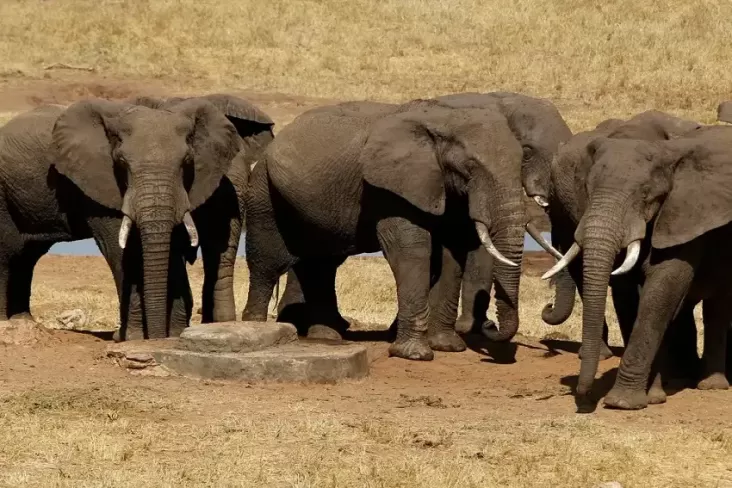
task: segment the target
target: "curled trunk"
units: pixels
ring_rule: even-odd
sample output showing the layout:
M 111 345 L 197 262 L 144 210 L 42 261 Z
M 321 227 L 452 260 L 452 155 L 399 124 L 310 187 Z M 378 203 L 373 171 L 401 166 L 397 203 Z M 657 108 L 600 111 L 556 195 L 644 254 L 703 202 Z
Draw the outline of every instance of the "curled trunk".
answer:
M 553 304 L 547 304 L 542 311 L 542 318 L 544 322 L 550 325 L 559 325 L 565 322 L 569 318 L 572 313 L 575 302 L 575 298 L 576 286 L 568 270 L 564 269 L 556 276 L 555 287 L 555 300 Z

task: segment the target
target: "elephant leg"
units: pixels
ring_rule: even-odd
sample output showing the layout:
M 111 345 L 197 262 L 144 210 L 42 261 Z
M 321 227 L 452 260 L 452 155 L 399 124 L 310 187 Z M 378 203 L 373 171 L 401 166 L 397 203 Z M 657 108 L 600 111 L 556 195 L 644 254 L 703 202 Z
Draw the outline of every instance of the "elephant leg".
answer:
M 183 230 L 176 229 L 170 254 L 168 286 L 169 293 L 168 302 L 170 307 L 167 333 L 168 337 L 177 337 L 189 326 L 193 307 L 193 299 L 186 267 L 185 252 L 189 250 L 189 242 Z
M 7 310 L 9 318 L 33 320 L 30 310 L 30 304 L 32 280 L 34 268 L 40 258 L 47 253 L 53 243 L 29 242 L 19 254 L 11 261 L 9 283 Z
M 398 310 L 397 319 L 398 324 L 396 340 L 389 348 L 389 355 L 407 359 L 420 360 L 432 360 L 435 356 L 426 338 L 430 311 L 429 307 L 431 244 L 431 235 L 426 229 L 422 228 L 402 217 L 386 217 L 377 222 L 377 234 L 382 250 L 395 278 L 397 291 Z
M 729 383 L 726 377 L 726 349 L 729 326 L 732 321 L 732 307 L 729 302 L 732 297 L 726 295 L 704 300 L 703 305 L 704 334 L 703 369 L 702 379 L 696 386 L 700 389 L 729 389 Z
M 337 309 L 337 299 L 335 289 L 335 280 L 338 267 L 345 261 L 346 257 L 331 257 L 327 258 L 319 258 L 303 259 L 293 266 L 293 270 L 300 285 L 304 300 L 304 305 L 298 312 L 297 307 L 287 307 L 278 316 L 277 321 L 293 323 L 302 334 L 307 331 L 308 337 L 334 338 L 338 337 L 348 328 L 348 322 L 341 317 Z
M 671 324 L 664 338 L 664 344 L 661 350 L 666 352 L 667 361 L 658 365 L 665 382 L 679 382 L 684 385 L 697 383 L 701 372 L 701 363 L 697 348 L 697 329 L 694 317 L 694 304 L 685 304 Z
M 439 260 L 439 275 L 436 282 L 431 288 L 429 298 L 429 305 L 430 311 L 428 333 L 428 342 L 433 350 L 449 352 L 460 352 L 466 350 L 466 344 L 456 331 L 456 320 L 458 308 L 460 285 L 463 275 L 466 257 L 464 253 L 452 251 L 446 247 L 438 245 L 433 250 L 433 259 Z
M 462 309 L 461 314 L 455 325 L 455 330 L 459 333 L 464 334 L 470 332 L 480 333 L 484 323 L 488 320 L 487 316 L 490 302 L 493 277 L 493 259 L 483 246 L 479 247 L 467 253 L 462 282 Z M 493 324 L 485 324 L 489 326 Z
M 279 299 L 277 311 L 279 317 L 282 317 L 282 321 L 288 322 L 287 318 L 289 314 L 297 314 L 298 309 L 302 310 L 305 305 L 305 300 L 300 283 L 294 270 L 292 269 L 287 272 L 287 278 L 284 292 L 281 298 Z
M 284 322 L 291 322 L 306 312 L 307 305 L 300 281 L 294 268 L 287 273 L 287 280 L 284 292 L 278 303 L 278 320 Z M 346 259 L 336 258 L 336 260 L 327 260 L 323 263 L 329 270 L 331 265 L 335 264 L 335 269 L 332 273 L 324 274 L 327 268 L 322 268 L 313 272 L 321 274 L 322 286 L 323 291 L 328 293 L 328 297 L 324 297 L 323 305 L 327 305 L 329 321 L 335 326 L 337 330 L 345 331 L 349 328 L 351 324 L 349 320 L 343 317 L 338 310 L 337 297 L 335 291 L 335 282 L 337 269 Z
M 212 197 L 194 216 L 199 232 L 204 271 L 204 280 L 202 296 L 202 323 L 234 321 L 236 317 L 234 290 L 234 271 L 243 222 L 236 190 L 228 179 L 224 179 Z
M 643 287 L 636 322 L 621 361 L 615 385 L 605 398 L 605 406 L 623 409 L 637 409 L 644 408 L 648 402 L 646 391 L 651 368 L 661 345 L 665 333 L 670 323 L 681 309 L 685 297 L 693 278 L 693 269 L 688 260 L 680 259 L 671 259 L 655 266 Z
M 581 300 L 583 297 L 583 282 L 582 259 L 575 259 L 568 267 L 570 274 L 576 285 L 577 292 Z M 606 319 L 603 319 L 603 341 L 601 345 L 599 358 L 601 360 L 605 360 L 613 356 L 608 344 L 609 330 Z M 582 347 L 579 348 L 578 355 L 581 360 L 583 354 Z
M 141 246 L 138 232 L 131 232 L 127 242 L 126 251 L 120 248 L 117 241 L 121 219 L 92 217 L 87 221 L 92 234 L 112 273 L 118 295 L 120 313 L 119 318 L 120 326 L 114 335 L 114 341 L 139 340 L 144 339 L 142 300 L 140 291 L 142 280 Z

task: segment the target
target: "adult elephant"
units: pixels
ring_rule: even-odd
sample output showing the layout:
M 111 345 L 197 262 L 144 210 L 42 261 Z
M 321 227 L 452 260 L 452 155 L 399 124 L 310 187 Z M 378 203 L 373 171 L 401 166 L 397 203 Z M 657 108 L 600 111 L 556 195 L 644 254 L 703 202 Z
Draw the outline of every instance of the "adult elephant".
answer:
M 551 166 L 551 186 L 552 190 L 548 212 L 552 227 L 552 242 L 561 253 L 568 253 L 572 247 L 578 225 L 588 206 L 586 180 L 594 162 L 587 152 L 588 145 L 596 138 L 603 137 L 618 139 L 634 139 L 650 141 L 661 141 L 675 138 L 698 128 L 701 124 L 654 110 L 649 110 L 635 116 L 628 120 L 610 119 L 601 123 L 593 130 L 578 133 L 562 146 Z M 612 289 L 617 316 L 624 340 L 627 344 L 637 308 L 637 283 L 626 278 L 614 279 Z M 582 274 L 583 264 L 582 256 L 578 256 L 568 267 L 570 278 L 557 280 L 554 313 L 565 320 L 571 312 L 574 301 L 575 286 L 584 302 L 584 290 Z M 607 345 L 608 330 L 607 325 L 603 320 L 603 340 L 599 346 L 600 350 L 599 357 L 604 359 L 613 355 Z M 692 334 L 693 318 L 690 311 L 684 314 L 687 319 L 691 318 L 692 323 L 685 326 L 686 334 Z M 563 321 L 552 321 L 544 314 L 545 322 L 556 326 Z M 686 338 L 682 338 L 680 347 L 685 347 Z M 584 346 L 580 351 L 580 358 L 584 352 Z M 561 274 L 565 268 L 558 266 Z
M 192 301 L 183 258 L 195 259 L 195 251 L 187 248 L 201 244 L 203 257 L 216 264 L 214 276 L 206 279 L 213 283 L 204 302 L 211 317 L 234 318 L 230 255 L 237 220 L 241 221 L 239 206 L 220 208 L 217 202 L 230 202 L 233 183 L 226 176 L 235 161 L 246 166 L 247 145 L 227 116 L 227 112 L 219 102 L 202 99 L 185 100 L 165 110 L 127 103 L 98 100 L 79 101 L 69 107 L 45 106 L 15 118 L 0 130 L 0 171 L 1 190 L 0 219 L 4 230 L 0 246 L 0 319 L 30 314 L 30 286 L 34 265 L 53 243 L 93 237 L 111 268 L 120 298 L 120 339 L 174 335 L 189 323 Z M 255 133 L 271 131 L 266 117 L 249 119 L 230 111 L 228 116 Z M 206 230 L 200 235 L 196 226 Z
M 729 305 L 732 291 L 727 275 L 732 257 L 725 244 L 732 234 L 732 201 L 727 190 L 732 175 L 728 162 L 732 156 L 731 128 L 709 127 L 696 130 L 677 140 L 661 142 L 597 140 L 588 145 L 588 153 L 596 161 L 588 178 L 589 207 L 576 232 L 574 250 L 581 250 L 585 257 L 583 275 L 587 295 L 583 319 L 583 344 L 588 356 L 582 360 L 577 392 L 584 396 L 590 392 L 597 366 L 595 351 L 602 320 L 597 317 L 607 298 L 601 287 L 606 288 L 611 275 L 634 274 L 643 283 L 637 312 L 615 385 L 605 399 L 606 406 L 627 409 L 642 408 L 656 400 L 646 387 L 652 364 L 669 324 L 703 300 L 705 329 L 704 368 L 699 388 L 728 388 L 725 372 L 725 347 L 732 309 Z M 611 273 L 618 253 L 627 248 L 622 266 Z M 687 339 L 696 350 L 696 334 Z M 672 349 L 669 353 L 671 362 L 678 361 Z M 576 253 L 567 255 L 566 263 Z
M 315 312 L 333 310 L 332 285 L 337 267 L 350 255 L 382 249 L 395 275 L 399 307 L 397 339 L 390 347 L 390 355 L 411 359 L 431 360 L 434 350 L 464 350 L 465 344 L 454 330 L 459 294 L 459 284 L 467 252 L 482 244 L 502 263 L 496 269 L 499 320 L 502 324 L 500 340 L 511 339 L 518 326 L 518 288 L 521 269 L 514 263 L 521 258 L 524 224 L 520 179 L 521 149 L 502 114 L 487 109 L 456 109 L 443 107 L 434 101 L 414 102 L 392 114 L 335 113 L 320 109 L 297 117 L 264 152 L 264 164 L 254 168 L 247 200 L 247 261 L 251 272 L 249 293 L 243 319 L 266 321 L 267 305 L 279 276 L 293 266 L 306 300 Z M 319 323 L 334 326 L 332 314 L 326 312 Z
M 435 98 L 443 105 L 455 108 L 483 108 L 495 110 L 505 116 L 512 132 L 522 148 L 522 161 L 521 180 L 526 195 L 542 208 L 547 210 L 552 192 L 551 185 L 551 163 L 560 145 L 568 141 L 573 134 L 556 107 L 548 100 L 511 92 L 492 92 L 488 93 L 464 93 L 447 95 Z M 462 333 L 472 330 L 495 330 L 487 315 L 492 284 L 493 259 L 484 249 L 480 248 L 468 254 L 462 285 L 462 312 L 455 329 Z M 565 321 L 571 313 L 574 302 L 574 284 L 567 273 L 562 273 L 557 279 L 557 286 L 565 288 L 559 295 L 565 301 L 556 303 L 560 306 L 547 305 L 541 314 L 546 322 L 556 324 Z M 557 257 L 561 256 L 542 236 L 535 226 L 530 223 L 526 226 L 529 233 L 543 248 Z

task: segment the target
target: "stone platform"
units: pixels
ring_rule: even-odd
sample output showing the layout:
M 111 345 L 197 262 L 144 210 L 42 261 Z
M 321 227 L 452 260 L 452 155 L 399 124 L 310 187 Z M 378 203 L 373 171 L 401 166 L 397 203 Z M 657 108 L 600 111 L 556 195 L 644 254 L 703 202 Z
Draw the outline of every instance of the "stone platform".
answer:
M 135 373 L 166 376 L 171 374 L 203 379 L 225 379 L 249 381 L 300 382 L 329 383 L 344 379 L 366 377 L 369 367 L 366 348 L 358 344 L 336 341 L 315 341 L 298 339 L 296 328 L 290 324 L 271 322 L 232 322 L 190 326 L 178 338 L 142 341 L 130 341 L 112 345 L 108 349 L 108 356 L 115 358 L 119 364 Z

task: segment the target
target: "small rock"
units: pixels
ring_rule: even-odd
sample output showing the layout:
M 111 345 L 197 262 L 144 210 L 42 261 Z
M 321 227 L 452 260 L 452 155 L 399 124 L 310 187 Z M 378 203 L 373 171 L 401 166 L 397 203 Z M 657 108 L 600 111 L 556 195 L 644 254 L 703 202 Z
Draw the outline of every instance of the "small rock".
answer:
M 59 329 L 68 330 L 77 330 L 84 329 L 89 323 L 88 315 L 80 309 L 74 309 L 70 310 L 67 310 L 63 312 L 56 317 L 56 321 Z
M 342 337 L 340 333 L 333 329 L 329 327 L 322 325 L 312 325 L 308 330 L 307 336 L 309 339 L 324 340 L 328 340 L 341 341 Z

